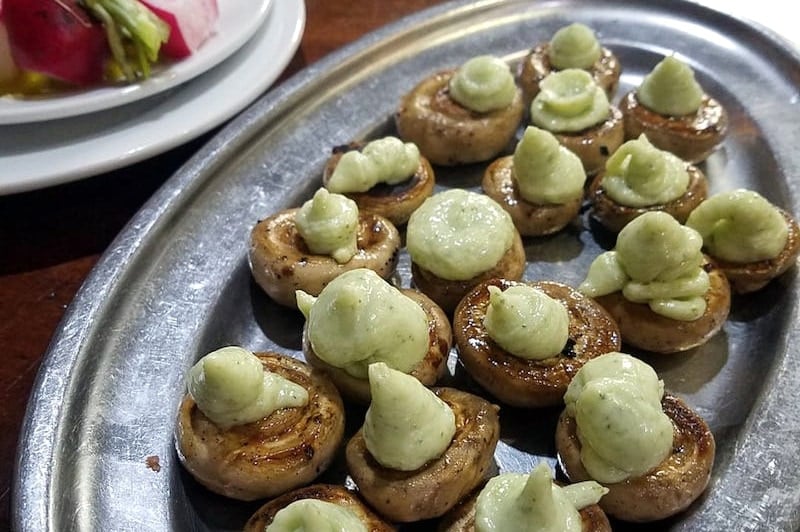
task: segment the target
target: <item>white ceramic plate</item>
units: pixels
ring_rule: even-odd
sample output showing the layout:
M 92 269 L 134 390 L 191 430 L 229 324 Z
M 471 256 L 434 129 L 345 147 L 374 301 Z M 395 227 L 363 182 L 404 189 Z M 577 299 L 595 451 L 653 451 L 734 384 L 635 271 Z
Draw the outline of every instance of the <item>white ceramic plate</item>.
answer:
M 155 70 L 150 78 L 139 83 L 90 89 L 45 98 L 23 99 L 8 97 L 0 97 L 0 124 L 12 124 L 42 121 L 80 115 L 111 108 L 133 102 L 173 88 L 209 70 L 230 56 L 252 37 L 261 26 L 268 13 L 272 0 L 218 0 L 219 15 L 214 34 L 192 55 L 185 59 Z
M 0 126 L 0 194 L 9 194 L 41 188 L 83 178 L 131 164 L 165 151 L 200 135 L 228 119 L 248 105 L 274 82 L 288 63 L 299 45 L 305 22 L 305 6 L 301 0 L 282 0 L 274 2 L 266 19 L 251 40 L 224 62 L 188 83 L 143 100 L 104 111 L 65 119 L 34 123 Z

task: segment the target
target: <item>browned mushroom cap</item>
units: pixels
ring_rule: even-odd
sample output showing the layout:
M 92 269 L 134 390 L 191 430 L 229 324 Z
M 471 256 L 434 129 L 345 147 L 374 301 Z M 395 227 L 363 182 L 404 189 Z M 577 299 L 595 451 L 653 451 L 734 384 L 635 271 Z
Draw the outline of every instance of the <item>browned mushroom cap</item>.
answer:
M 609 116 L 604 122 L 589 128 L 573 133 L 553 133 L 560 143 L 578 156 L 583 164 L 586 174 L 590 176 L 595 174 L 603 169 L 607 160 L 624 142 L 624 131 L 621 111 L 612 105 L 609 109 Z
M 493 199 L 509 213 L 517 229 L 522 236 L 539 236 L 551 234 L 560 230 L 578 216 L 582 201 L 582 196 L 563 204 L 537 204 L 529 202 L 520 195 L 520 190 L 513 170 L 513 156 L 506 156 L 498 159 L 487 167 L 482 180 L 482 186 L 484 193 Z
M 452 332 L 450 322 L 440 307 L 424 294 L 416 290 L 403 288 L 401 292 L 415 301 L 424 309 L 428 317 L 429 327 L 429 348 L 425 356 L 412 370 L 409 374 L 415 377 L 423 384 L 427 386 L 433 386 L 446 371 L 446 364 L 452 342 Z M 306 324 L 303 331 L 303 338 L 302 342 L 304 355 L 308 363 L 326 373 L 346 399 L 365 404 L 369 403 L 371 396 L 370 388 L 368 379 L 363 379 L 352 376 L 342 369 L 331 365 L 319 358 L 313 350 L 308 337 Z
M 475 513 L 477 498 L 479 489 L 446 514 L 442 518 L 437 529 L 438 532 L 475 532 Z M 583 508 L 579 512 L 581 518 L 582 532 L 611 532 L 611 526 L 607 516 L 599 505 L 595 504 Z
M 706 159 L 710 154 L 724 139 L 727 132 L 728 122 L 727 112 L 719 102 L 704 94 L 699 110 L 692 114 L 676 117 L 659 114 L 647 108 L 638 101 L 635 91 L 631 91 L 620 101 L 620 108 L 623 116 L 626 139 L 634 139 L 644 133 L 654 146 L 673 153 L 687 162 L 696 163 Z
M 682 512 L 704 491 L 709 481 L 715 454 L 715 440 L 706 422 L 677 397 L 665 393 L 661 404 L 665 413 L 673 423 L 673 444 L 671 454 L 658 466 L 646 474 L 613 484 L 602 484 L 610 490 L 598 503 L 607 514 L 626 521 L 643 522 L 655 521 Z M 591 479 L 580 459 L 581 444 L 577 436 L 577 425 L 574 418 L 563 412 L 556 429 L 556 445 L 559 462 L 572 483 Z
M 363 522 L 368 532 L 389 532 L 396 531 L 395 527 L 386 522 L 376 514 L 354 493 L 350 491 L 343 486 L 326 484 L 315 484 L 292 491 L 269 501 L 256 511 L 247 522 L 244 528 L 244 532 L 264 532 L 265 528 L 272 522 L 277 512 L 294 502 L 306 499 L 314 499 L 338 505 L 351 511 Z
M 523 91 L 525 103 L 529 105 L 538 92 L 540 83 L 547 75 L 557 70 L 551 64 L 549 58 L 549 43 L 545 42 L 538 45 L 531 50 L 521 63 L 518 75 L 518 81 Z M 610 101 L 614 96 L 618 86 L 621 73 L 621 65 L 617 57 L 608 49 L 603 47 L 600 56 L 589 70 L 596 84 L 604 90 Z
M 740 294 L 753 292 L 762 288 L 770 281 L 783 273 L 796 263 L 796 259 L 800 253 L 800 228 L 796 220 L 786 211 L 779 209 L 787 223 L 788 229 L 788 237 L 785 247 L 778 256 L 772 259 L 743 264 L 730 262 L 715 258 L 717 265 L 727 277 L 733 291 Z
M 455 415 L 456 431 L 450 444 L 443 454 L 415 471 L 399 471 L 383 467 L 373 458 L 367 449 L 362 430 L 358 431 L 348 443 L 346 449 L 346 459 L 349 472 L 363 497 L 384 517 L 397 522 L 411 522 L 441 516 L 484 481 L 492 473 L 494 462 L 494 451 L 499 438 L 499 425 L 498 408 L 480 397 L 452 388 L 435 388 L 434 393 L 451 407 Z
M 332 382 L 323 374 L 297 359 L 276 353 L 256 353 L 265 368 L 300 385 L 308 391 L 309 403 L 303 407 L 283 408 L 258 421 L 222 430 L 202 413 L 188 394 L 180 405 L 176 429 L 176 443 L 179 459 L 196 480 L 212 491 L 239 500 L 251 500 L 275 496 L 310 482 L 327 468 L 337 451 L 344 435 L 344 408 L 339 394 Z
M 592 205 L 592 216 L 610 231 L 618 232 L 626 225 L 638 216 L 650 211 L 662 211 L 671 215 L 683 225 L 689 215 L 708 195 L 708 181 L 704 173 L 696 166 L 686 162 L 686 169 L 689 175 L 689 181 L 686 192 L 681 196 L 667 203 L 648 207 L 631 207 L 620 204 L 610 198 L 602 187 L 603 173 L 598 174 L 591 182 L 588 192 L 588 198 Z
M 631 302 L 624 297 L 620 291 L 593 298 L 604 307 L 619 325 L 623 342 L 632 346 L 656 353 L 666 354 L 681 352 L 703 344 L 721 329 L 730 311 L 731 293 L 727 278 L 714 262 L 707 258 L 704 267 L 708 273 L 710 281 L 710 288 L 704 297 L 706 304 L 706 312 L 695 321 L 683 321 L 671 319 L 653 312 L 647 304 Z
M 525 250 L 519 234 L 516 230 L 512 245 L 494 267 L 470 279 L 462 281 L 447 280 L 440 277 L 412 262 L 412 281 L 415 286 L 439 305 L 449 315 L 468 291 L 478 284 L 486 280 L 494 278 L 503 278 L 513 280 L 519 280 L 524 272 L 526 264 Z
M 508 147 L 513 139 L 524 112 L 521 90 L 517 90 L 513 103 L 504 109 L 483 113 L 476 112 L 462 106 L 450 97 L 448 85 L 455 70 L 448 70 L 436 74 L 422 81 L 403 97 L 395 119 L 400 137 L 417 145 L 421 153 L 432 163 L 442 165 L 455 165 L 489 160 Z
M 499 279 L 493 279 L 480 284 L 467 294 L 456 309 L 453 322 L 454 334 L 460 360 L 473 379 L 495 397 L 506 404 L 522 407 L 539 407 L 560 404 L 572 378 L 587 361 L 602 354 L 620 350 L 621 338 L 618 327 L 611 317 L 600 305 L 567 285 L 545 281 L 524 283 Z M 500 347 L 490 336 L 484 325 L 484 320 L 489 304 L 489 286 L 496 286 L 503 290 L 522 284 L 526 284 L 542 291 L 551 297 L 563 303 L 569 314 L 569 338 L 564 350 L 560 355 L 543 360 L 529 360 L 514 356 Z
M 287 307 L 296 308 L 295 290 L 300 289 L 316 297 L 328 283 L 342 273 L 359 268 L 366 268 L 376 271 L 382 278 L 388 278 L 395 271 L 401 240 L 398 230 L 389 220 L 379 215 L 368 213 L 359 213 L 359 222 L 356 255 L 347 263 L 339 264 L 331 256 L 312 254 L 296 228 L 295 217 L 299 209 L 295 208 L 278 213 L 259 222 L 252 230 L 249 252 L 249 261 L 252 274 L 258 285 L 276 302 Z
M 344 193 L 344 195 L 355 201 L 360 211 L 369 212 L 384 216 L 397 226 L 405 224 L 413 211 L 417 209 L 433 193 L 435 182 L 434 172 L 428 160 L 421 156 L 419 166 L 415 174 L 407 181 L 396 185 L 380 184 L 365 192 Z M 323 174 L 323 186 L 327 185 L 342 155 L 348 151 L 361 149 L 364 143 L 354 143 L 343 147 L 335 148 L 333 153 L 326 163 Z

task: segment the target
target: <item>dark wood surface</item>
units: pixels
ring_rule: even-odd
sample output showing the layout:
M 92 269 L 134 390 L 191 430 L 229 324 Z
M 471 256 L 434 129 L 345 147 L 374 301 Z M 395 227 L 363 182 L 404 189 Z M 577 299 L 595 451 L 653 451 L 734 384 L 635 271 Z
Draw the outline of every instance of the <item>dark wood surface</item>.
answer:
M 173 150 L 136 165 L 88 179 L 43 190 L 0 197 L 0 521 L 0 530 L 9 529 L 11 494 L 17 444 L 26 405 L 42 358 L 66 308 L 98 259 L 116 235 L 151 195 L 196 151 L 214 134 L 216 130 Z M 307 22 L 299 49 L 277 83 L 338 48 L 381 26 L 413 12 L 441 2 L 441 0 L 363 0 L 354 3 L 347 0 L 306 0 Z

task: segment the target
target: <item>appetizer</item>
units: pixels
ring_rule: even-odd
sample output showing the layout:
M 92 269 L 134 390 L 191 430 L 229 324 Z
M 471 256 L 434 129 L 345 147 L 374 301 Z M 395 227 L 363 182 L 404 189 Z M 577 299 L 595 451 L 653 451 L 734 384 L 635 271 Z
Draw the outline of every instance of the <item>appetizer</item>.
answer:
M 423 201 L 433 193 L 435 182 L 434 172 L 428 160 L 420 155 L 418 148 L 412 143 L 404 143 L 398 138 L 389 136 L 369 142 L 364 145 L 354 144 L 336 148 L 324 169 L 323 184 L 327 190 L 347 196 L 356 202 L 359 210 L 384 216 L 397 226 L 405 224 L 413 211 L 421 205 Z
M 472 287 L 485 280 L 498 277 L 514 280 L 520 279 L 526 265 L 526 257 L 521 238 L 509 214 L 496 202 L 487 196 L 460 189 L 452 189 L 435 194 L 412 214 L 407 227 L 406 244 L 412 263 L 412 283 L 448 313 L 452 312 L 460 300 Z
M 417 380 L 382 363 L 375 363 L 368 368 L 372 399 L 363 426 L 346 445 L 346 460 L 349 472 L 363 497 L 383 516 L 395 522 L 410 522 L 442 516 L 488 477 L 494 463 L 494 452 L 499 436 L 499 420 L 496 407 L 481 398 L 453 388 L 428 389 Z
M 9 53 L 0 58 L 0 77 L 0 94 L 24 95 L 48 93 L 78 87 L 85 87 L 107 82 L 133 82 L 148 77 L 154 64 L 166 58 L 179 59 L 190 55 L 212 34 L 218 15 L 216 0 L 203 0 L 189 4 L 162 0 L 4 0 L 0 14 L 0 49 L 6 33 Z
M 522 236 L 541 236 L 559 231 L 577 216 L 582 203 L 586 178 L 582 163 L 575 154 L 559 144 L 558 140 L 550 132 L 528 125 L 512 156 L 507 156 L 496 160 L 486 169 L 482 181 L 483 192 L 493 199 L 509 213 L 517 229 Z
M 606 162 L 604 171 L 595 177 L 589 187 L 588 198 L 592 205 L 592 216 L 610 231 L 617 232 L 636 217 L 651 211 L 664 211 L 683 224 L 693 209 L 708 195 L 708 181 L 703 172 L 696 166 L 686 162 L 669 152 L 653 146 L 643 133 L 639 138 L 625 142 Z
M 440 72 L 422 81 L 403 97 L 395 117 L 397 129 L 401 138 L 416 144 L 424 156 L 434 164 L 445 165 L 455 165 L 489 160 L 505 149 L 513 139 L 524 112 L 524 106 L 520 89 L 516 85 L 508 64 L 498 58 L 490 56 L 479 56 L 469 60 L 457 69 Z
M 454 335 L 460 360 L 474 380 L 502 402 L 518 407 L 539 407 L 560 404 L 570 381 L 585 362 L 604 353 L 620 350 L 621 338 L 617 324 L 601 306 L 571 287 L 559 283 L 544 281 L 528 283 L 494 279 L 480 284 L 467 294 L 456 309 L 453 322 Z
M 673 56 L 667 56 L 645 78 L 638 88 L 624 96 L 619 105 L 623 116 L 626 138 L 636 138 L 645 133 L 655 146 L 673 153 L 687 162 L 696 163 L 705 159 L 723 141 L 727 131 L 728 118 L 724 107 L 716 100 L 707 95 L 696 80 L 692 68 Z
M 619 110 L 610 104 L 607 95 L 595 82 L 590 74 L 580 69 L 570 68 L 549 74 L 540 84 L 540 90 L 530 105 L 530 119 L 532 124 L 553 133 L 561 144 L 573 152 L 581 159 L 586 174 L 592 175 L 601 170 L 606 160 L 624 141 L 624 134 L 622 116 Z
M 371 270 L 357 269 L 343 274 L 330 283 L 317 298 L 298 290 L 297 298 L 298 306 L 306 318 L 303 334 L 303 350 L 307 362 L 327 373 L 345 397 L 363 403 L 370 401 L 370 389 L 367 370 L 372 363 L 384 362 L 394 369 L 410 374 L 426 385 L 433 385 L 444 373 L 452 339 L 450 323 L 443 311 L 425 295 L 415 290 L 395 288 Z
M 176 429 L 176 445 L 180 461 L 195 479 L 210 490 L 225 496 L 246 501 L 275 496 L 310 482 L 329 466 L 344 436 L 344 406 L 335 387 L 324 375 L 297 359 L 275 353 L 253 353 L 240 347 L 230 346 L 212 352 L 200 359 L 190 370 L 187 380 L 188 393 L 180 404 Z
M 565 397 L 566 408 L 560 417 L 556 432 L 556 445 L 560 464 L 571 482 L 594 480 L 609 490 L 598 503 L 607 514 L 626 521 L 645 522 L 663 519 L 681 512 L 700 496 L 708 484 L 715 454 L 715 440 L 706 423 L 680 399 L 664 392 L 663 384 L 651 367 L 635 358 L 622 353 L 610 353 L 594 359 L 586 364 L 571 382 Z
M 592 480 L 562 487 L 554 482 L 551 468 L 541 461 L 530 474 L 514 473 L 504 473 L 490 479 L 484 488 L 475 496 L 471 497 L 446 514 L 439 526 L 439 532 L 611 532 L 611 527 L 607 517 L 597 503 L 608 490 Z
M 596 83 L 606 94 L 608 98 L 612 99 L 618 87 L 621 71 L 620 62 L 613 52 L 600 44 L 593 30 L 584 24 L 574 23 L 563 27 L 556 31 L 549 42 L 540 43 L 531 50 L 521 63 L 518 78 L 526 102 L 530 102 L 540 91 L 540 82 L 552 72 L 572 68 L 582 69 L 588 71 Z
M 757 192 L 741 189 L 712 196 L 699 205 L 688 218 L 686 225 L 696 230 L 702 236 L 706 252 L 711 256 L 730 282 L 732 290 L 737 293 L 749 293 L 760 289 L 794 265 L 800 251 L 800 227 L 792 215 L 772 204 Z
M 286 532 L 320 531 L 375 532 L 392 532 L 396 529 L 377 515 L 353 492 L 340 485 L 316 484 L 286 493 L 266 503 L 254 513 L 245 525 L 244 532 Z
M 703 239 L 695 230 L 682 225 L 666 213 L 656 211 L 643 214 L 624 227 L 618 236 L 614 250 L 602 253 L 591 264 L 585 281 L 580 285 L 579 290 L 602 305 L 619 325 L 623 342 L 635 347 L 658 353 L 671 353 L 683 351 L 701 345 L 720 330 L 729 313 L 731 296 L 728 281 L 720 268 L 702 253 Z
M 396 228 L 388 219 L 376 214 L 359 212 L 355 202 L 341 195 L 330 193 L 324 188 L 318 190 L 313 197 L 299 208 L 285 210 L 258 222 L 251 232 L 249 254 L 250 269 L 256 282 L 273 300 L 282 305 L 296 308 L 295 291 L 299 289 L 316 296 L 332 280 L 344 272 L 360 268 L 370 268 L 386 279 L 395 271 L 401 240 Z

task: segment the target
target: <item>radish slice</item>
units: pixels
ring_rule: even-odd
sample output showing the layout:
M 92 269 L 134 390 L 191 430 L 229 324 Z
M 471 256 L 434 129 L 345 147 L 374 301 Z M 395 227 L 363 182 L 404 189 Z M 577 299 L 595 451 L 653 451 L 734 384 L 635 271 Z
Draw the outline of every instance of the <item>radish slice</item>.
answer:
M 140 0 L 171 27 L 170 39 L 162 48 L 163 55 L 176 59 L 180 59 L 192 54 L 196 50 L 214 33 L 214 28 L 218 15 L 218 8 L 216 0 Z

